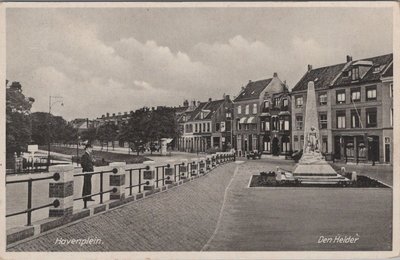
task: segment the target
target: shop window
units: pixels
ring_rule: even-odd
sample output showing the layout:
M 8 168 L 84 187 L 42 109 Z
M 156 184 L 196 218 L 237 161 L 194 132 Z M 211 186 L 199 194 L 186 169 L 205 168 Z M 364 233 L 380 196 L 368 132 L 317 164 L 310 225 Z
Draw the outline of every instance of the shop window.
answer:
M 265 137 L 264 138 L 264 151 L 270 152 L 271 150 L 271 141 L 269 136 Z

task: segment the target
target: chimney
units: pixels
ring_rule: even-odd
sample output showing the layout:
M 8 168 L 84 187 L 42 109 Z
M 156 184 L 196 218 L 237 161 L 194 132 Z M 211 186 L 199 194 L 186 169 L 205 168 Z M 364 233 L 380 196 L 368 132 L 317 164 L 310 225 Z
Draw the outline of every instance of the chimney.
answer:
M 308 71 L 311 71 L 312 69 L 312 65 L 310 64 L 308 64 Z
M 352 56 L 348 55 L 346 57 L 346 61 L 349 62 L 353 61 L 352 60 Z
M 196 105 L 196 101 L 194 99 L 192 102 L 192 106 L 195 107 Z
M 252 81 L 250 79 L 248 83 L 251 83 Z
M 208 100 L 210 103 L 212 100 L 211 96 Z
M 112 116 L 115 117 L 115 113 L 113 113 Z
M 274 79 L 275 78 L 279 77 L 278 76 L 278 75 L 275 71 L 273 74 Z
M 184 100 L 183 105 L 184 107 L 188 107 L 189 105 L 189 104 L 188 100 Z
M 107 112 L 106 115 L 108 118 L 110 114 Z
M 197 106 L 199 106 L 201 102 L 199 101 L 197 101 Z
M 124 115 L 127 115 L 129 113 L 125 112 L 124 111 Z
M 230 101 L 230 95 L 225 95 L 225 101 Z
M 105 115 L 103 113 L 102 117 L 103 119 Z

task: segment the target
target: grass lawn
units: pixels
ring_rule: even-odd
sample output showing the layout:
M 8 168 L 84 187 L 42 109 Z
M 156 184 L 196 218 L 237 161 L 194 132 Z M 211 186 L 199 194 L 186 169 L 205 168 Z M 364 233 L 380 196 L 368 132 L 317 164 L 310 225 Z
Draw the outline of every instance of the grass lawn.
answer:
M 111 162 L 125 162 L 128 164 L 135 164 L 150 160 L 142 155 L 136 156 L 138 155 L 121 154 L 102 151 L 97 151 L 93 150 L 93 155 L 96 160 L 95 166 L 107 165 Z M 76 157 L 76 148 L 68 147 L 51 146 L 51 151 L 54 152 L 73 156 L 73 161 Z M 84 154 L 84 149 L 79 149 L 79 158 Z M 38 149 L 47 150 L 47 146 L 40 146 Z

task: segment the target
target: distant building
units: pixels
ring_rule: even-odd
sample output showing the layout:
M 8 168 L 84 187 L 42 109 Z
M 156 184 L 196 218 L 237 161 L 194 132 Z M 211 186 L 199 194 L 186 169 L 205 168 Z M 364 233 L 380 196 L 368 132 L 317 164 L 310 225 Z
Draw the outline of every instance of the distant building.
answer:
M 303 130 L 304 106 L 306 102 L 307 83 L 312 80 L 315 85 L 317 101 L 317 108 L 319 115 L 319 126 L 321 138 L 321 150 L 331 158 L 342 161 L 351 161 L 358 162 L 375 161 L 393 163 L 393 55 L 389 54 L 376 57 L 353 61 L 348 55 L 345 63 L 314 69 L 309 65 L 308 70 L 301 80 L 296 84 L 292 91 L 292 123 L 294 127 L 292 132 L 293 144 L 293 150 L 300 150 L 304 141 Z
M 232 116 L 233 104 L 228 94 L 223 99 L 214 101 L 210 98 L 208 102 L 194 102 L 186 111 L 182 113 L 178 120 L 178 122 L 181 128 L 181 135 L 179 139 L 178 149 L 182 151 L 193 152 L 205 152 L 211 148 L 218 150 L 225 151 L 232 147 Z
M 284 155 L 290 153 L 290 97 L 289 92 L 284 82 L 279 79 L 277 73 L 274 73 L 273 77 L 268 79 L 256 81 L 250 81 L 242 90 L 234 100 L 234 112 L 235 126 L 233 131 L 235 138 L 235 148 L 239 156 L 243 156 L 253 150 L 261 151 L 266 154 L 279 155 Z
M 81 132 L 94 127 L 94 121 L 87 118 L 78 118 L 73 120 L 69 123 L 76 129 L 78 129 L 78 132 Z

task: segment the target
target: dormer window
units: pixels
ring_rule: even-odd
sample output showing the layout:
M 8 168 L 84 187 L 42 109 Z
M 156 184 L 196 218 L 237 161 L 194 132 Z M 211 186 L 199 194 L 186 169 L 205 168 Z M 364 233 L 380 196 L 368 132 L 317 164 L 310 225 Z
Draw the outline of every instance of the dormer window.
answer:
M 374 69 L 374 73 L 376 73 L 380 72 L 380 66 L 375 66 Z
M 347 71 L 343 71 L 343 77 L 350 77 L 351 75 L 351 71 L 349 70 Z
M 358 80 L 359 78 L 359 67 L 355 67 L 353 68 L 352 69 L 352 74 L 351 72 L 352 76 L 352 80 Z

